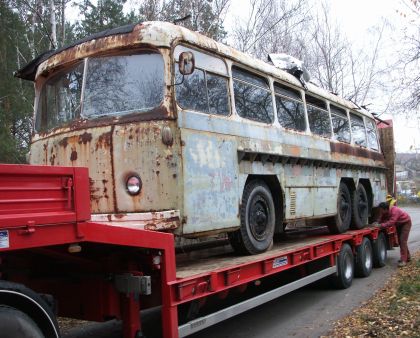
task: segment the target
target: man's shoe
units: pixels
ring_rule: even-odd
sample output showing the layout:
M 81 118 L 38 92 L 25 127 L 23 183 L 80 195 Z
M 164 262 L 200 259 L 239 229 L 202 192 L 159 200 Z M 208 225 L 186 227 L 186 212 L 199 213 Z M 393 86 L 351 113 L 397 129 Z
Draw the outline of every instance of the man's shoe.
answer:
M 399 267 L 403 267 L 407 265 L 407 263 L 403 261 L 399 261 L 398 266 Z

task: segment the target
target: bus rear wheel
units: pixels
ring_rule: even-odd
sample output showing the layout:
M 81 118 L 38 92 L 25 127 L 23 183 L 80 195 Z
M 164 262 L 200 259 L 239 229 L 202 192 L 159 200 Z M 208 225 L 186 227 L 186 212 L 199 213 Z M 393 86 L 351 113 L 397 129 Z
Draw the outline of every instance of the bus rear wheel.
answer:
M 342 233 L 348 230 L 350 226 L 351 222 L 352 210 L 352 204 L 350 192 L 346 184 L 341 181 L 339 188 L 337 199 L 337 213 L 334 218 L 334 222 L 329 224 L 329 229 L 331 233 Z
M 352 221 L 352 228 L 357 229 L 361 229 L 365 227 L 368 222 L 369 212 L 369 204 L 367 194 L 365 189 L 362 184 L 358 184 L 353 196 Z
M 263 180 L 253 180 L 246 184 L 243 192 L 241 210 L 240 214 L 241 218 L 241 228 L 235 232 L 229 234 L 229 238 L 232 246 L 236 252 L 248 254 L 255 254 L 266 251 L 272 243 L 275 226 L 275 208 L 272 196 L 270 190 Z

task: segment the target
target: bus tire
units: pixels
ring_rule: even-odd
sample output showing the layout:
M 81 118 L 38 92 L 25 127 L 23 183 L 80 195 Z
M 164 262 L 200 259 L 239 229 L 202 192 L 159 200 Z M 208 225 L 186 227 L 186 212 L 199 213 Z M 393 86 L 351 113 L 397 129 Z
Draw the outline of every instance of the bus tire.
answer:
M 334 287 L 338 289 L 345 289 L 351 286 L 353 280 L 354 274 L 354 258 L 352 250 L 349 244 L 344 243 L 341 248 L 340 252 L 337 257 L 337 273 L 332 276 L 332 282 Z
M 361 229 L 365 227 L 368 222 L 369 212 L 369 206 L 368 197 L 365 189 L 362 184 L 358 184 L 358 185 L 353 195 L 352 212 L 352 228 L 357 229 Z
M 46 338 L 43 334 L 40 329 L 30 317 L 23 312 L 11 307 L 0 305 L 0 316 L 1 338 L 13 338 L 17 337 L 24 338 Z
M 355 271 L 355 277 L 367 277 L 371 274 L 373 267 L 373 253 L 371 241 L 366 237 L 364 237 L 361 244 L 356 248 Z
M 387 255 L 387 251 L 386 240 L 385 235 L 381 232 L 373 243 L 373 266 L 376 268 L 383 267 L 386 265 Z
M 270 190 L 264 181 L 260 180 L 253 180 L 246 184 L 243 194 L 240 214 L 241 218 L 241 225 L 239 230 L 229 235 L 233 249 L 240 253 L 251 254 L 255 254 L 266 251 L 272 244 L 275 226 L 275 208 L 272 196 Z
M 351 222 L 351 216 L 352 204 L 350 192 L 347 186 L 344 182 L 340 182 L 337 198 L 337 213 L 334 218 L 334 222 L 329 223 L 329 229 L 331 233 L 342 233 L 348 230 L 350 226 Z

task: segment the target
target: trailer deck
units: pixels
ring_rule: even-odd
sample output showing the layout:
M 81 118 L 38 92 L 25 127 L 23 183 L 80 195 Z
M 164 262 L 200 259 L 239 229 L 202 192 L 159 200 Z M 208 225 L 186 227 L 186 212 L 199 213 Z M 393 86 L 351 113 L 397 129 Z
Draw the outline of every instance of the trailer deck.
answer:
M 89 187 L 87 170 L 79 168 L 50 168 L 47 175 L 44 167 L 26 166 L 0 166 L 0 305 L 15 307 L 22 303 L 17 300 L 31 298 L 43 312 L 49 314 L 49 322 L 40 315 L 34 319 L 47 337 L 59 337 L 51 333 L 58 330 L 44 329 L 56 321 L 50 318 L 55 301 L 48 306 L 43 299 L 56 299 L 59 303 L 60 315 L 89 320 L 122 319 L 125 337 L 135 337 L 141 330 L 140 310 L 160 304 L 162 315 L 162 335 L 166 338 L 174 338 L 190 334 L 280 296 L 328 275 L 340 275 L 340 257 L 344 248 L 356 255 L 363 241 L 375 244 L 379 237 L 386 238 L 388 248 L 397 244 L 396 229 L 391 227 L 384 230 L 372 227 L 351 231 L 338 235 L 323 235 L 292 238 L 274 244 L 271 250 L 257 255 L 239 256 L 224 248 L 207 251 L 206 255 L 199 252 L 175 254 L 174 236 L 168 233 L 116 226 L 91 221 L 89 209 Z M 197 314 L 196 318 L 179 321 L 179 306 L 188 306 L 199 310 L 209 298 L 219 297 L 221 305 L 231 290 L 244 291 L 248 285 L 256 285 L 267 279 L 293 271 L 298 277 L 257 296 L 220 309 L 213 313 Z M 34 310 L 23 306 L 18 310 L 30 315 Z

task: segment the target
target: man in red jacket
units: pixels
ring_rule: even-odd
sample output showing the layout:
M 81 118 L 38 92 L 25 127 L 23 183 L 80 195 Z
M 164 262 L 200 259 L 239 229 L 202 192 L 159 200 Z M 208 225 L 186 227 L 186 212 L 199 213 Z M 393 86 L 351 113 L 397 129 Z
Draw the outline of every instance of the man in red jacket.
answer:
M 399 208 L 395 206 L 390 206 L 387 202 L 383 202 L 378 205 L 381 210 L 380 218 L 378 222 L 381 224 L 381 227 L 386 227 L 395 225 L 397 229 L 398 233 L 400 249 L 400 260 L 398 266 L 401 267 L 405 266 L 410 260 L 410 254 L 407 243 L 409 234 L 411 227 L 411 218 L 406 212 Z

